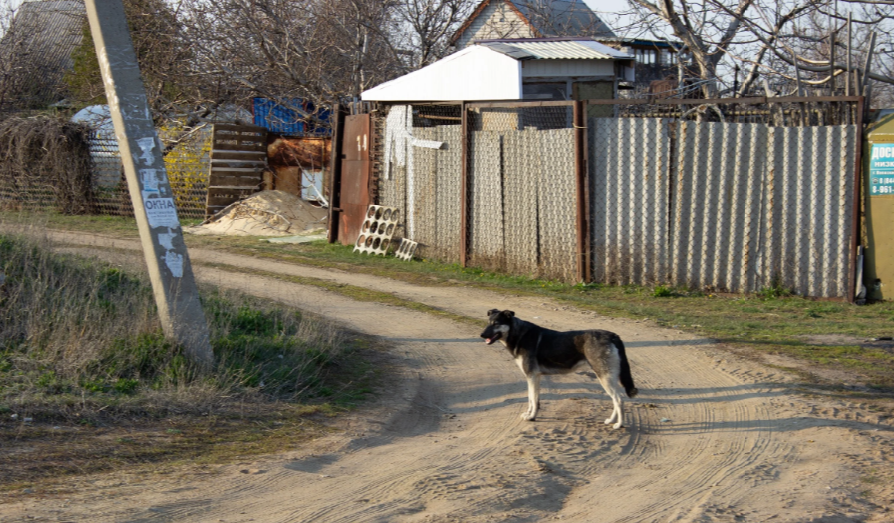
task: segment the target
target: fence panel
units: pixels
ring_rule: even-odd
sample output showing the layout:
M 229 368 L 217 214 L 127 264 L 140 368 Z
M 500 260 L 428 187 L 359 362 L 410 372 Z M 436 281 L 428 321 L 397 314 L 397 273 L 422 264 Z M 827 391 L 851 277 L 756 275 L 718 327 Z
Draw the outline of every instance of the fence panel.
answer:
M 591 118 L 589 122 L 589 164 L 591 183 L 591 224 L 593 276 L 596 281 L 642 285 L 667 281 L 670 265 L 668 254 L 669 170 L 670 119 L 637 119 Z
M 108 136 L 103 133 L 94 132 L 89 145 L 91 157 L 93 161 L 93 192 L 96 204 L 95 209 L 98 214 L 114 215 L 125 214 L 132 214 L 132 208 L 129 204 L 129 200 L 125 199 L 127 195 L 117 141 L 113 136 Z
M 502 133 L 497 131 L 471 131 L 469 149 L 470 156 L 469 173 L 470 222 L 469 227 L 469 259 L 471 264 L 491 269 L 502 269 L 504 255 L 502 179 Z
M 576 175 L 574 161 L 574 131 L 570 129 L 556 129 L 554 130 L 527 131 L 535 134 L 540 147 L 533 149 L 542 159 L 542 167 L 539 171 L 539 178 L 529 178 L 528 183 L 539 183 L 537 214 L 538 218 L 540 261 L 540 277 L 568 282 L 576 281 L 577 275 L 577 265 L 576 188 Z M 507 227 L 513 227 L 513 223 L 507 223 Z
M 767 233 L 763 242 L 764 253 L 760 286 L 780 285 L 792 289 L 799 295 L 822 297 L 845 297 L 848 287 L 849 255 L 852 238 L 853 184 L 852 173 L 857 136 L 855 125 L 839 126 L 771 129 L 769 141 L 772 165 L 766 186 L 767 193 L 764 216 Z
M 412 178 L 412 184 L 408 185 L 408 189 L 413 191 L 412 198 L 407 198 L 412 204 L 412 208 L 408 208 L 406 219 L 413 223 L 411 239 L 419 243 L 427 251 L 430 246 L 435 246 L 437 242 L 436 206 L 437 202 L 437 150 L 426 148 L 416 148 L 413 155 L 409 156 L 413 161 Z M 420 139 L 429 140 L 435 140 L 435 128 L 414 129 L 414 136 Z
M 437 131 L 436 140 L 444 142 L 445 146 L 436 151 L 437 169 L 436 174 L 437 194 L 436 211 L 435 217 L 437 230 L 434 244 L 430 246 L 431 250 L 431 256 L 450 262 L 459 262 L 460 255 L 461 229 L 461 181 L 462 143 L 461 126 L 457 125 L 436 127 Z M 422 251 L 427 256 L 428 251 Z
M 538 254 L 539 250 L 538 210 L 540 175 L 543 170 L 542 157 L 536 153 L 539 143 L 536 130 L 509 132 L 504 139 L 504 189 L 503 198 L 505 213 L 503 220 L 505 238 L 506 270 L 516 274 L 537 274 L 539 270 Z
M 768 131 L 765 125 L 680 122 L 675 190 L 673 280 L 674 284 L 729 292 L 752 292 L 759 233 L 761 186 L 766 174 L 765 154 L 760 151 L 768 151 Z

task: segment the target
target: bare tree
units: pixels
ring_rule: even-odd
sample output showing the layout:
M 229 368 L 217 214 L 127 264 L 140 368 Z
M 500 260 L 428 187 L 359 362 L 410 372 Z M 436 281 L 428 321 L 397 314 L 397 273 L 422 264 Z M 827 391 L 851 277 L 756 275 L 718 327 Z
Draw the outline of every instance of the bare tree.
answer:
M 413 57 L 412 68 L 420 68 L 439 59 L 449 52 L 449 39 L 453 33 L 479 2 L 475 0 L 404 0 L 396 4 L 397 17 L 407 25 L 404 54 Z M 400 38 L 399 34 L 394 36 Z
M 633 22 L 618 32 L 671 39 L 682 43 L 681 75 L 702 80 L 702 95 L 711 96 L 724 90 L 742 95 L 770 84 L 787 86 L 785 95 L 809 87 L 830 89 L 834 85 L 845 86 L 844 77 L 862 76 L 864 67 L 862 60 L 868 53 L 869 33 L 874 31 L 886 42 L 879 48 L 885 51 L 877 54 L 868 77 L 878 82 L 894 84 L 890 74 L 892 44 L 890 26 L 894 4 L 872 0 L 851 0 L 841 12 L 832 0 L 803 0 L 799 2 L 778 0 L 704 0 L 698 4 L 680 0 L 627 0 L 630 8 L 624 15 Z M 847 11 L 854 19 L 851 52 L 847 51 Z M 739 82 L 738 71 L 743 73 Z

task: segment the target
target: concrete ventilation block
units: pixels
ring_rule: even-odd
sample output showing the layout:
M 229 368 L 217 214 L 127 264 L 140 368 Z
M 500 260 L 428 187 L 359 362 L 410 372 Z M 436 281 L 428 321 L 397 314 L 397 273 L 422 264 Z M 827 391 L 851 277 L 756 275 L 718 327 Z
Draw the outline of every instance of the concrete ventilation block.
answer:
M 398 258 L 406 261 L 410 261 L 413 259 L 416 250 L 418 246 L 417 242 L 403 238 L 402 238 L 399 246 L 394 255 Z
M 353 251 L 367 254 L 386 255 L 390 243 L 400 218 L 400 211 L 396 208 L 374 205 L 370 205 L 363 223 Z

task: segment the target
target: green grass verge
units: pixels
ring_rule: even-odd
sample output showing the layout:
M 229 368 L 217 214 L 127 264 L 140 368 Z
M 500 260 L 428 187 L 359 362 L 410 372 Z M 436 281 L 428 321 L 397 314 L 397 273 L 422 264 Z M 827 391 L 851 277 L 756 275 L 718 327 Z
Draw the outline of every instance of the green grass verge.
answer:
M 348 247 L 320 242 L 305 244 L 273 244 L 254 237 L 215 237 L 186 235 L 189 247 L 199 247 L 324 268 L 332 268 L 392 278 L 424 286 L 465 285 L 513 294 L 549 298 L 608 316 L 651 320 L 660 325 L 715 339 L 735 347 L 788 356 L 818 367 L 853 372 L 854 380 L 883 391 L 894 391 L 894 348 L 862 343 L 868 339 L 894 335 L 894 303 L 885 302 L 856 307 L 842 302 L 810 300 L 791 295 L 777 285 L 750 296 L 719 295 L 660 285 L 653 286 L 571 285 L 427 260 L 408 263 L 389 257 L 357 255 Z M 88 230 L 116 235 L 120 233 L 102 229 L 105 218 L 87 217 L 60 217 L 50 215 L 47 227 L 71 230 Z M 389 295 L 341 287 L 339 291 L 359 299 L 363 296 L 389 303 L 398 298 Z M 137 235 L 134 221 L 130 219 L 132 234 Z

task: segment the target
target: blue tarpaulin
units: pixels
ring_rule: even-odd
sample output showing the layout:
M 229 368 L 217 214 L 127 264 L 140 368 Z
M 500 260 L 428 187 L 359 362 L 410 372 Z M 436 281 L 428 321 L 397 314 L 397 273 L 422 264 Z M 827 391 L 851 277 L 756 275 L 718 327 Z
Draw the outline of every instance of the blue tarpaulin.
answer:
M 284 107 L 271 100 L 259 97 L 253 99 L 253 108 L 254 124 L 265 128 L 272 133 L 288 136 L 328 136 L 332 133 L 329 125 L 330 111 L 326 109 L 317 109 L 312 102 L 296 99 L 290 101 L 291 108 Z

